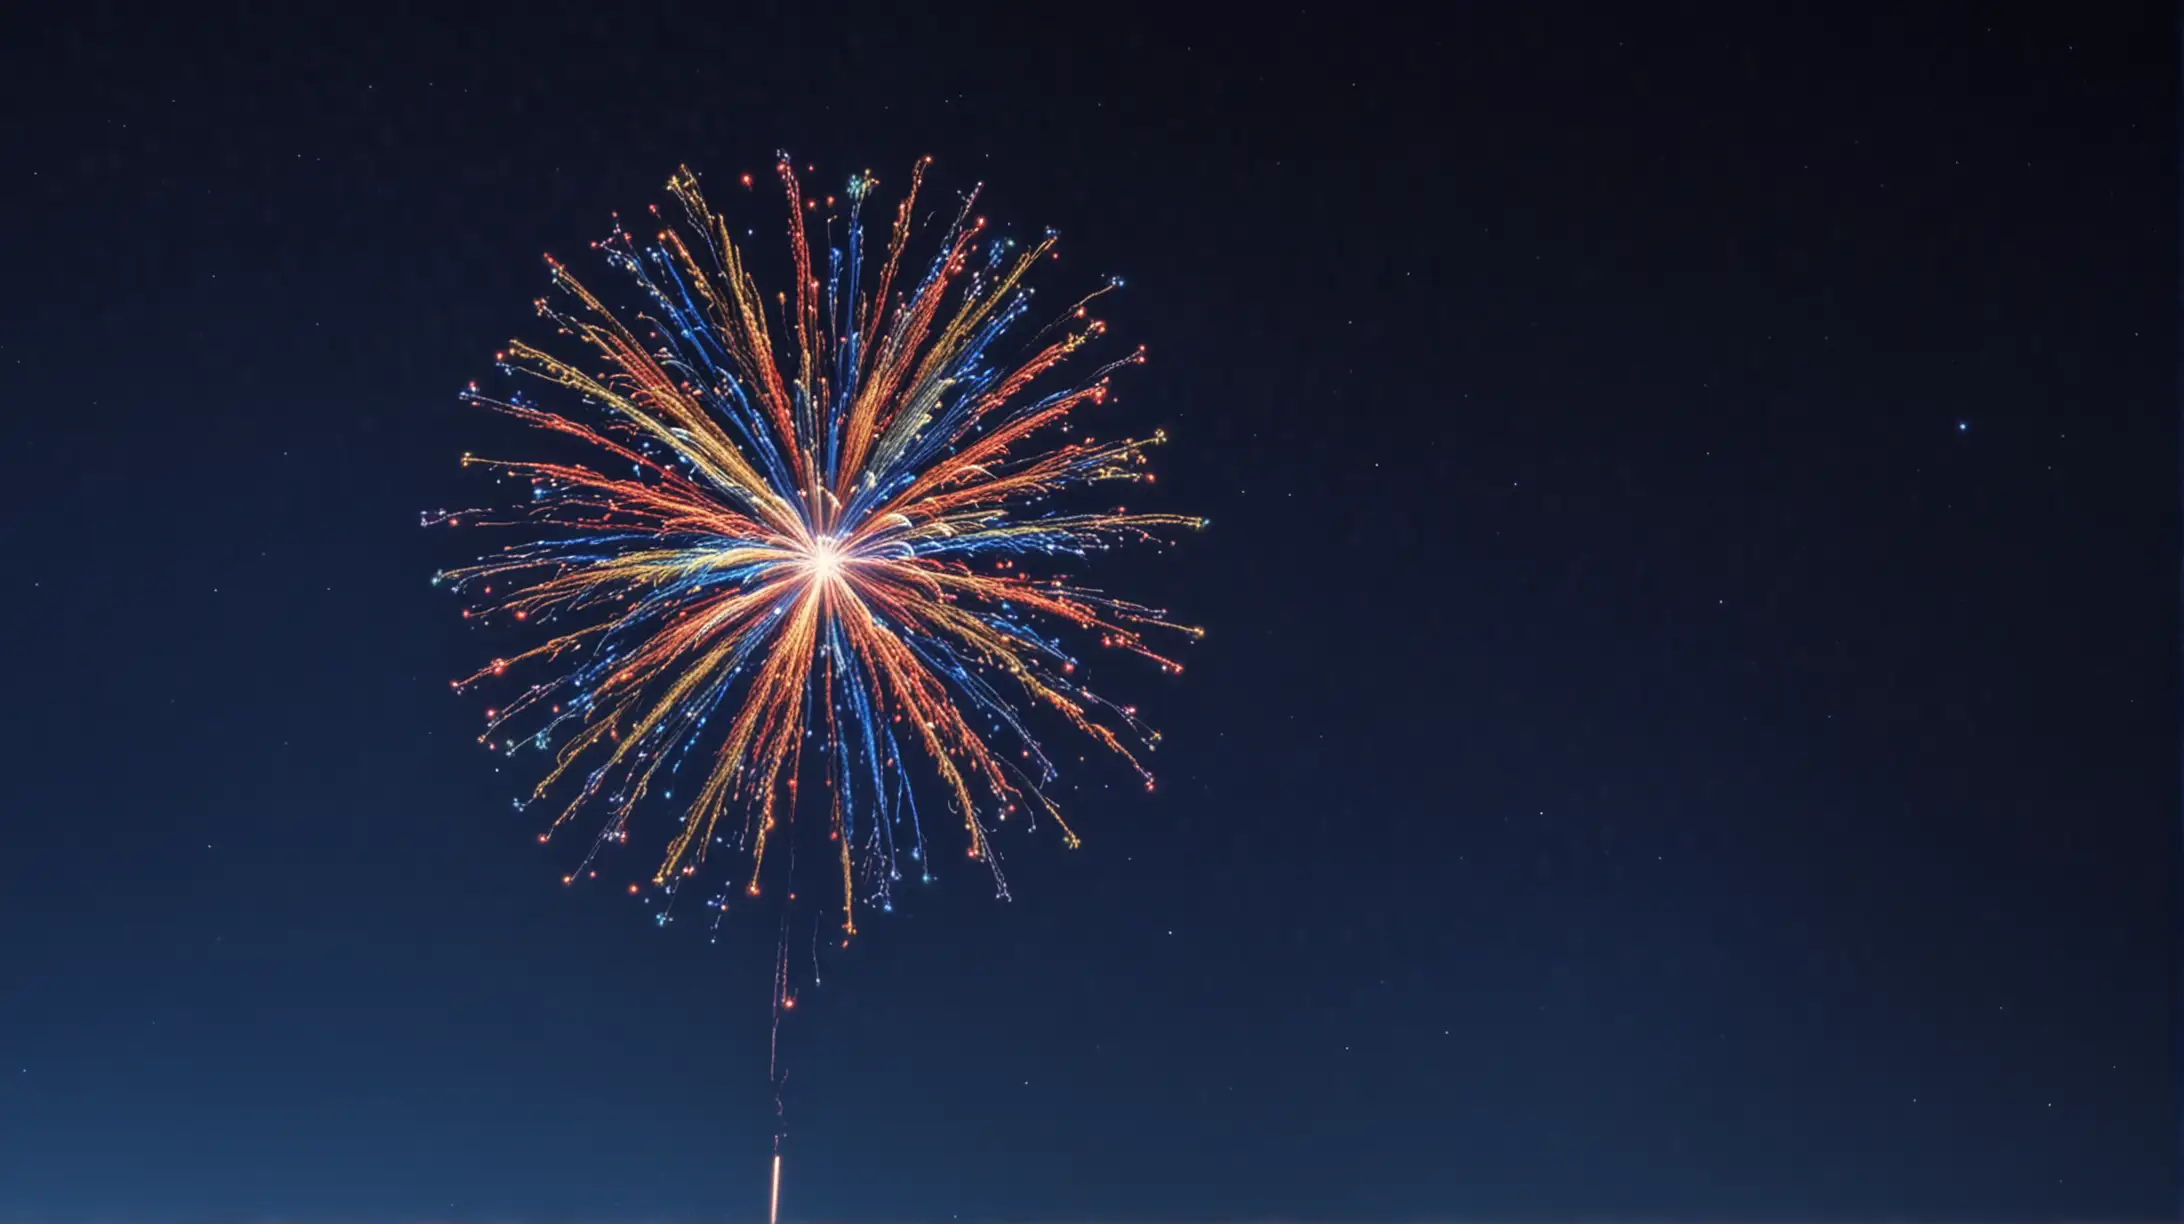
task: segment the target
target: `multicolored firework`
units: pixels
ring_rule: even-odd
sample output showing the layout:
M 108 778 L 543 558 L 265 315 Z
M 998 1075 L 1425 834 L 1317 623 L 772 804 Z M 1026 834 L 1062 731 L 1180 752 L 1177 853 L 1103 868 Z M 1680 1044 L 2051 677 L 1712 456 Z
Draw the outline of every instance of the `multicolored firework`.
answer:
M 806 198 L 784 155 L 793 293 L 763 296 L 726 224 L 685 168 L 666 184 L 682 215 L 644 245 L 619 225 L 596 247 L 642 291 L 640 310 L 620 316 L 549 257 L 556 298 L 539 301 L 538 312 L 574 342 L 565 357 L 517 340 L 498 358 L 503 371 L 547 383 L 546 396 L 464 397 L 584 447 L 584 461 L 463 459 L 526 491 L 517 507 L 429 514 L 426 521 L 528 527 L 530 539 L 434 580 L 479 598 L 463 615 L 525 623 L 546 638 L 455 685 L 537 674 L 488 717 L 483 743 L 510 756 L 531 748 L 551 758 L 529 801 L 560 804 L 553 830 L 593 808 L 605 818 L 590 852 L 625 840 L 641 807 L 668 807 L 678 820 L 651 883 L 672 897 L 713 853 L 736 855 L 732 883 L 755 897 L 769 878 L 768 855 L 800 812 L 824 814 L 829 873 L 838 871 L 843 932 L 853 934 L 859 905 L 889 907 L 906 858 L 927 874 L 911 766 L 919 760 L 1004 896 L 994 822 L 1051 818 L 1076 845 L 1049 792 L 1058 772 L 1027 724 L 1039 708 L 1124 758 L 1152 786 L 1141 756 L 1159 740 L 1133 713 L 1083 688 L 1062 631 L 1181 670 L 1145 642 L 1147 630 L 1200 634 L 1148 609 L 1028 568 L 1204 525 L 1197 517 L 1075 506 L 1091 485 L 1150 482 L 1145 452 L 1163 436 L 1098 442 L 1069 428 L 1073 414 L 1105 402 L 1114 370 L 1144 360 L 1141 349 L 1066 381 L 1059 371 L 1106 331 L 1089 307 L 1117 281 L 1061 310 L 1009 360 L 995 355 L 1033 313 L 1028 273 L 1054 253 L 1054 235 L 1027 243 L 992 235 L 968 194 L 917 282 L 903 269 L 926 159 L 915 168 L 883 258 L 866 252 L 860 216 L 877 180 L 856 175 L 840 197 Z

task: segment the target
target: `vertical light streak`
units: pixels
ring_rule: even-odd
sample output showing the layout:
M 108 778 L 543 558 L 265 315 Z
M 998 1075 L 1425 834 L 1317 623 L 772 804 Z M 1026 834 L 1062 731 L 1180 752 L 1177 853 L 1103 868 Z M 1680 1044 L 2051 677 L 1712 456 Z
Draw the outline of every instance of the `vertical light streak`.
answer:
M 771 1185 L 769 1201 L 769 1224 L 778 1224 L 779 1218 L 778 1212 L 779 1204 L 782 1159 L 780 1153 L 776 1152 L 772 1159 Z

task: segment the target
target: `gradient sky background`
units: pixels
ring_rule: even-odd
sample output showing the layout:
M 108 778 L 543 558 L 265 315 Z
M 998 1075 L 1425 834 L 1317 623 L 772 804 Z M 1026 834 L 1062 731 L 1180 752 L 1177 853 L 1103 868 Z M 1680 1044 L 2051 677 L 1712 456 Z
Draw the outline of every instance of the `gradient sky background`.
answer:
M 0 33 L 0 387 L 8 726 L 0 766 L 0 1221 L 752 1220 L 764 1212 L 766 929 L 656 930 L 626 897 L 565 891 L 447 682 L 495 652 L 425 580 L 479 541 L 419 531 L 418 510 L 465 500 L 456 458 L 489 428 L 454 399 L 545 291 L 542 250 L 582 263 L 612 210 L 639 211 L 681 160 L 722 180 L 792 149 L 818 190 L 869 166 L 890 194 L 922 153 L 948 190 L 987 180 L 986 211 L 1068 239 L 1050 286 L 1128 276 L 1109 318 L 1155 360 L 1126 378 L 1112 420 L 1169 430 L 1162 494 L 1216 528 L 1105 575 L 1211 627 L 1182 678 L 1138 674 L 1125 686 L 1166 734 L 1159 795 L 1122 786 L 1075 808 L 1087 849 L 1017 848 L 1008 906 L 966 871 L 875 924 L 793 1026 L 787 1213 L 798 1220 L 2173 1218 L 2178 1200 L 2176 166 L 2173 9 L 2083 5 L 1914 19 L 1753 4 L 1639 17 L 1619 5 L 1364 23 L 1349 5 L 1271 7 L 1244 24 L 1067 5 L 891 17 L 551 5 L 455 19 L 392 4 L 324 22 L 268 7 L 189 19 L 74 3 Z

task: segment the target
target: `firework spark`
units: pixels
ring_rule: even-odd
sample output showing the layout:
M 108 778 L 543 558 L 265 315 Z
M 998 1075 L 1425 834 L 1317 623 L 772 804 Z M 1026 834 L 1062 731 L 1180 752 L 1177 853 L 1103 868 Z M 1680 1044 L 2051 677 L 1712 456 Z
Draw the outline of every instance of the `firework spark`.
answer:
M 797 812 L 821 813 L 846 936 L 862 904 L 889 908 L 906 859 L 924 876 L 928 854 L 910 781 L 913 761 L 965 829 L 967 856 L 988 866 L 1004 896 L 994 823 L 1049 818 L 1076 844 L 1049 793 L 1058 771 L 1026 723 L 1040 709 L 1127 761 L 1151 787 L 1143 759 L 1159 736 L 1078 682 L 1068 638 L 1139 654 L 1171 673 L 1181 666 L 1150 648 L 1147 631 L 1199 635 L 1157 611 L 1082 587 L 1060 571 L 1092 553 L 1205 525 L 1195 517 L 1081 507 L 1088 487 L 1149 482 L 1145 452 L 1163 436 L 1097 442 L 1069 428 L 1072 416 L 1106 401 L 1114 370 L 1144 360 L 1141 349 L 1067 380 L 1061 371 L 1107 330 L 1089 309 L 1115 282 L 1068 306 L 1004 360 L 1034 307 L 1026 275 L 1054 253 L 1054 235 L 1026 244 L 992 234 L 966 194 L 921 277 L 904 267 L 925 160 L 916 165 L 883 255 L 865 250 L 861 214 L 877 180 L 859 174 L 839 197 L 806 197 L 784 156 L 793 292 L 763 296 L 727 226 L 686 168 L 666 184 L 681 212 L 645 244 L 619 225 L 596 248 L 642 292 L 640 310 L 620 316 L 549 257 L 555 295 L 537 306 L 573 350 L 565 357 L 517 340 L 498 358 L 504 372 L 545 383 L 541 396 L 463 397 L 569 441 L 584 460 L 463 460 L 525 490 L 515 507 L 429 514 L 428 522 L 528 527 L 528 540 L 435 579 L 473 597 L 465 617 L 520 622 L 545 636 L 527 651 L 496 660 L 455 687 L 536 675 L 488 715 L 483 742 L 500 753 L 536 750 L 547 759 L 528 804 L 553 799 L 556 831 L 588 809 L 604 815 L 591 852 L 627 840 L 633 817 L 650 802 L 678 818 L 651 884 L 673 896 L 716 853 L 738 862 L 731 884 L 756 897 Z

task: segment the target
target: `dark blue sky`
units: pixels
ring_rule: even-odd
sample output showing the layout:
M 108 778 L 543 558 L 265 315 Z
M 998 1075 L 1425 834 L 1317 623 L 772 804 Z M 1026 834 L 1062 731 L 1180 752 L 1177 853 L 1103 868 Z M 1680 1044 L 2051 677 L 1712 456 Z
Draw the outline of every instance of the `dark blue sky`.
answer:
M 328 23 L 275 14 L 180 20 L 75 4 L 0 39 L 4 547 L 11 711 L 0 776 L 0 1220 L 750 1220 L 764 1209 L 767 928 L 658 931 L 627 897 L 567 892 L 447 683 L 499 649 L 426 585 L 466 544 L 418 530 L 417 511 L 462 500 L 456 457 L 490 431 L 455 395 L 530 318 L 545 249 L 579 262 L 614 210 L 641 209 L 677 162 L 729 176 L 789 148 L 833 179 L 934 154 L 942 189 L 987 180 L 986 211 L 1070 239 L 1053 281 L 1127 275 L 1111 321 L 1156 360 L 1125 379 L 1112 419 L 1171 431 L 1160 489 L 1216 529 L 1109 574 L 1210 628 L 1186 675 L 1127 685 L 1164 736 L 1161 793 L 1096 790 L 1073 810 L 1087 849 L 1015 848 L 1010 905 L 966 871 L 903 905 L 829 970 L 790 1030 L 788 1216 L 806 1220 L 2149 1218 L 2176 1210 L 2177 785 L 2176 32 L 2158 7 L 1918 19 L 1561 8 L 1405 23 L 1308 5 L 1233 24 L 1093 10 L 969 18 L 540 10 L 458 20 L 391 6 Z

